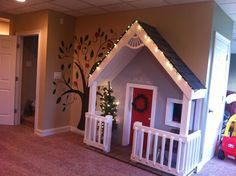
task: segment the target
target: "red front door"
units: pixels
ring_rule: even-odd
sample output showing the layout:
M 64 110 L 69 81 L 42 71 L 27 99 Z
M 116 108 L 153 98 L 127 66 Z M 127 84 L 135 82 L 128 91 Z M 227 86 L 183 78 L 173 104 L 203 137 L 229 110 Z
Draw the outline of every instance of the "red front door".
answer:
M 130 135 L 130 144 L 132 144 L 133 140 L 133 124 L 137 121 L 142 122 L 142 125 L 146 126 L 150 126 L 151 113 L 152 107 L 152 102 L 153 90 L 148 89 L 134 88 L 133 91 L 132 112 L 131 121 L 131 125 L 130 130 L 131 128 Z

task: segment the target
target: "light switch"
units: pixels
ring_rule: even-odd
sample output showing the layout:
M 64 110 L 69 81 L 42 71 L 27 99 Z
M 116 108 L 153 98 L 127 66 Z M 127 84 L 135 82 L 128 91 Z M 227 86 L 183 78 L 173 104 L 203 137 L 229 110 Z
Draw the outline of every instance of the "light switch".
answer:
M 62 75 L 62 73 L 60 72 L 54 72 L 54 79 L 57 80 L 61 79 Z

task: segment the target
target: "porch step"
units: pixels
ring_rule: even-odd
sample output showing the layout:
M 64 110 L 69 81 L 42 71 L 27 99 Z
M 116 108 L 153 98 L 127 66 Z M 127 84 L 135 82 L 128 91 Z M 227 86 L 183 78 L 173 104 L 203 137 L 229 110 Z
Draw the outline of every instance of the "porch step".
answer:
M 123 146 L 117 145 L 119 146 L 112 146 L 111 148 L 111 152 L 107 153 L 101 150 L 91 146 L 85 146 L 89 149 L 97 152 L 110 157 L 116 159 L 120 161 L 131 165 L 147 171 L 156 174 L 158 176 L 174 176 L 170 174 L 169 174 L 153 168 L 140 164 L 141 163 L 132 162 L 130 159 L 132 149 L 131 146 Z

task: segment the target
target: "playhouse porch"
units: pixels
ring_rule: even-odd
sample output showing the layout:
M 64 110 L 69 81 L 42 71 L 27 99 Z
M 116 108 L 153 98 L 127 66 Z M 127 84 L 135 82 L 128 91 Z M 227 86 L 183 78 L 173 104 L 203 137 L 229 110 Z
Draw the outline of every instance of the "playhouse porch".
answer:
M 186 136 L 145 126 L 144 126 L 139 122 L 135 122 L 134 127 L 133 125 L 134 130 L 132 148 L 130 155 L 125 157 L 130 159 L 132 161 L 147 166 L 151 168 L 175 175 L 187 175 L 196 168 L 199 163 L 200 155 L 201 131 L 199 130 L 192 133 Z M 115 149 L 111 147 L 113 147 L 111 138 L 112 134 L 112 117 L 110 116 L 104 117 L 94 114 L 86 113 L 86 124 L 84 140 L 86 144 L 102 150 L 105 152 L 109 152 Z

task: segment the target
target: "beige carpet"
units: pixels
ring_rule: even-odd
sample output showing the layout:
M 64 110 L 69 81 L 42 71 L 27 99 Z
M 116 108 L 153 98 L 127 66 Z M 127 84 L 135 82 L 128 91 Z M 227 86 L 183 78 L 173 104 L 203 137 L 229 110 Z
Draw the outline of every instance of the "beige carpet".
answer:
M 211 160 L 205 165 L 204 166 L 199 174 L 195 174 L 195 175 L 202 176 L 236 176 L 236 162 L 235 160 L 227 159 L 227 158 L 224 160 L 220 160 L 216 157 L 215 157 Z
M 70 133 L 63 133 L 48 137 L 39 137 L 33 134 L 32 128 L 23 125 L 19 126 L 0 126 L 0 176 L 155 176 L 152 174 L 136 167 L 127 164 L 111 158 L 86 148 L 82 141 L 84 141 L 82 137 L 76 134 Z M 205 176 L 236 176 L 236 161 L 227 159 L 223 161 L 214 158 L 205 165 L 200 173 L 194 175 Z
M 48 137 L 39 137 L 33 134 L 33 132 L 31 128 L 22 125 L 20 126 L 0 126 L 0 176 L 154 176 L 154 175 L 138 168 L 121 162 L 98 153 L 87 149 L 82 142 L 82 137 L 76 134 L 70 133 L 63 133 Z

